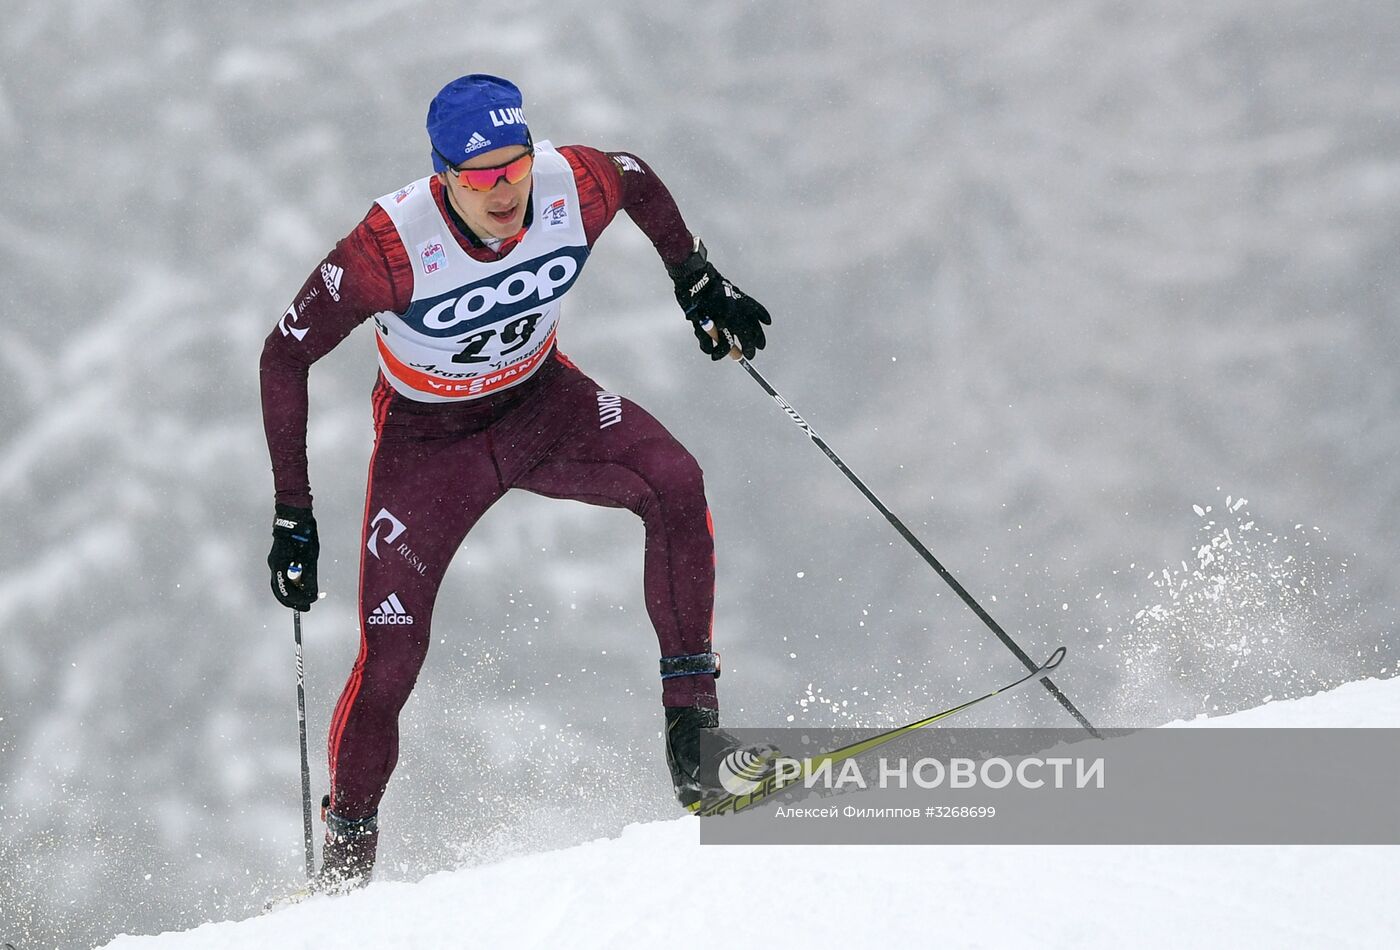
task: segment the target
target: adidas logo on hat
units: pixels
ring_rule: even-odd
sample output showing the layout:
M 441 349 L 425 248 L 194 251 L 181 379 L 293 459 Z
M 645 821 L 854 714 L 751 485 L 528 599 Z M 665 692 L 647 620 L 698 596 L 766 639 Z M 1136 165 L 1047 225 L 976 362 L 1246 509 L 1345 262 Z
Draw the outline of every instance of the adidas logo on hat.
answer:
M 489 140 L 482 136 L 480 132 L 474 132 L 464 148 L 464 152 L 468 154 L 486 147 L 491 144 Z
M 411 625 L 415 622 L 413 616 L 408 614 L 395 593 L 391 593 L 366 619 L 366 623 L 372 625 Z

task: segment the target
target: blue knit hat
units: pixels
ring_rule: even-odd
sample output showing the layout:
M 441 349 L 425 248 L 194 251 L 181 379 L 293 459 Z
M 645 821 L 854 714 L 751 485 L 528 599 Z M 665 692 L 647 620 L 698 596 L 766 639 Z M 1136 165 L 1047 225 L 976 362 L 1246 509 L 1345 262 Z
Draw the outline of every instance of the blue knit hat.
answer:
M 444 87 L 431 102 L 427 114 L 427 131 L 433 151 L 432 159 L 435 170 L 441 172 L 461 164 L 479 152 L 511 145 L 528 145 L 532 141 L 523 112 L 521 91 L 512 83 L 498 77 L 482 74 L 472 74 L 455 80 Z

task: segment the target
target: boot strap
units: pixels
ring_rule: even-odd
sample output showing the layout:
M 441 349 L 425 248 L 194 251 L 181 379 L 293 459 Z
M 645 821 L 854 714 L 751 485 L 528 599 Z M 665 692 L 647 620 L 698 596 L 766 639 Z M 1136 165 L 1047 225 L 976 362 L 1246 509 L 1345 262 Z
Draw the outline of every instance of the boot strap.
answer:
M 378 829 L 377 812 L 365 818 L 353 819 L 339 816 L 327 809 L 324 814 L 328 830 L 335 838 L 360 837 L 377 833 Z
M 720 654 L 712 652 L 660 658 L 660 673 L 663 680 L 675 677 L 704 674 L 713 674 L 717 679 L 720 674 Z

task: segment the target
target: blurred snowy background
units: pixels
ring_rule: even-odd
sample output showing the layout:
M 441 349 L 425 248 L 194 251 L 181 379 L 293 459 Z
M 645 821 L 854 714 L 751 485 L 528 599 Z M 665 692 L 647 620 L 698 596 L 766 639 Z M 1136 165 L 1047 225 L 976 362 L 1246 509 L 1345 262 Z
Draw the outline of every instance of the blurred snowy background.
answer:
M 1400 406 L 1400 8 L 1377 2 L 1034 3 L 849 5 L 521 2 L 508 9 L 417 2 L 185 4 L 150 0 L 7 0 L 0 38 L 1 286 L 0 525 L 0 941 L 71 947 L 248 912 L 300 873 L 300 823 L 290 617 L 266 591 L 272 490 L 256 393 L 260 345 L 305 275 L 380 195 L 428 172 L 425 104 L 442 83 L 469 71 L 515 78 L 537 138 L 636 151 L 659 171 L 722 271 L 769 306 L 776 320 L 759 367 L 1033 656 L 1071 647 L 1058 682 L 1099 725 L 1143 725 L 1246 707 L 1397 669 Z M 622 217 L 603 238 L 561 328 L 562 349 L 602 383 L 643 403 L 689 446 L 704 466 L 719 540 L 721 692 L 729 724 L 884 724 L 964 696 L 1019 667 L 739 368 L 701 357 L 648 242 Z M 625 822 L 673 814 L 660 748 L 656 646 L 641 603 L 641 523 L 630 515 L 513 493 L 483 520 L 448 571 L 427 666 L 405 714 L 402 763 L 384 803 L 384 879 L 615 833 Z M 354 588 L 375 359 L 362 330 L 312 371 L 311 467 L 329 596 L 305 621 L 314 789 L 325 789 L 324 730 L 357 648 Z M 1042 691 L 1027 690 L 962 724 L 1069 723 Z

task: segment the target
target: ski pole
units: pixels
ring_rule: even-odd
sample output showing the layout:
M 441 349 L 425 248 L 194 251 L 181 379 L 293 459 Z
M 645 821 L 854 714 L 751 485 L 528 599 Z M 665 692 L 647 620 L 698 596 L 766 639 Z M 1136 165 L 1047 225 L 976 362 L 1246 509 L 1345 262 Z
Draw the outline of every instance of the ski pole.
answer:
M 872 504 L 907 542 L 939 575 L 975 614 L 1022 663 L 1028 671 L 1036 671 L 1039 665 L 1018 645 L 909 529 L 842 460 L 826 442 L 752 365 L 736 347 L 730 354 L 793 421 Z M 1099 732 L 1056 685 L 1046 676 L 1039 680 L 1051 695 L 1095 738 L 1103 738 Z M 718 336 L 713 324 L 708 321 L 701 327 L 717 340 Z
M 312 808 L 308 759 L 304 682 L 304 665 L 300 610 L 293 610 L 296 663 L 298 716 L 305 858 L 305 868 L 308 881 L 314 880 L 314 852 Z M 288 565 L 287 578 L 295 583 L 302 574 L 301 564 Z

